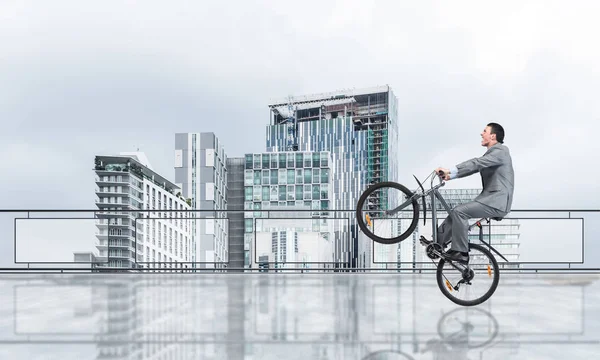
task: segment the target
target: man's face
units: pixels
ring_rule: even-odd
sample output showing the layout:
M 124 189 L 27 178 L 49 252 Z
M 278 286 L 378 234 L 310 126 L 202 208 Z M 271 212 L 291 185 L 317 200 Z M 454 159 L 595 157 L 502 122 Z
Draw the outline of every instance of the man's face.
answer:
M 481 134 L 482 139 L 481 144 L 483 146 L 489 146 L 495 139 L 495 134 L 491 134 L 491 127 L 487 125 Z

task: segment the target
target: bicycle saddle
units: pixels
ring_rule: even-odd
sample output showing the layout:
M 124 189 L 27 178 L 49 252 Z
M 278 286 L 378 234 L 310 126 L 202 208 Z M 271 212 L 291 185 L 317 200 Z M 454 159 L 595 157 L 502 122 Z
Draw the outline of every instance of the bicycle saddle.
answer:
M 500 217 L 493 217 L 492 219 L 498 221 L 500 221 L 504 218 Z

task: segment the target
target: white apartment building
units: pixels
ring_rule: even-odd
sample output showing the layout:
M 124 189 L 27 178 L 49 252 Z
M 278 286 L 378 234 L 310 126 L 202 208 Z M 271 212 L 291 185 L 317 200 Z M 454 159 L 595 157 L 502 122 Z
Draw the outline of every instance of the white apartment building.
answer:
M 96 204 L 99 210 L 97 214 L 97 261 L 101 262 L 100 267 L 121 268 L 138 268 L 142 267 L 172 269 L 184 269 L 190 265 L 192 258 L 191 223 L 189 210 L 190 206 L 181 195 L 181 189 L 173 183 L 153 170 L 151 165 L 143 152 L 123 153 L 117 156 L 95 156 Z
M 265 261 L 269 263 L 269 268 L 321 268 L 326 264 L 331 264 L 334 259 L 335 246 L 334 241 L 334 230 L 340 221 L 336 219 L 320 219 L 310 218 L 310 212 L 303 213 L 287 212 L 289 218 L 285 219 L 280 215 L 275 219 L 256 219 L 256 241 L 255 254 L 260 263 Z M 287 209 L 294 209 L 294 207 L 287 207 Z
M 227 216 L 217 216 L 220 210 L 227 211 L 227 170 L 226 166 L 227 158 L 223 147 L 214 133 L 176 133 L 175 138 L 175 182 L 182 190 L 182 195 L 189 200 L 193 211 L 192 234 L 193 251 L 192 256 L 193 267 L 204 268 L 220 267 L 229 261 L 228 252 L 228 223 Z

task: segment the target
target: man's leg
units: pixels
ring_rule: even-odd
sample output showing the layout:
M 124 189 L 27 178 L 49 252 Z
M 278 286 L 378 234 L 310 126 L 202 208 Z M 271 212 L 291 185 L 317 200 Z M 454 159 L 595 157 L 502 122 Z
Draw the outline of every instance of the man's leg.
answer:
M 502 217 L 506 215 L 506 213 L 500 210 L 495 209 L 491 207 L 475 201 L 469 202 L 456 206 L 451 213 L 452 221 L 452 250 L 464 253 L 468 253 L 468 220 L 472 218 L 495 217 Z
M 449 214 L 437 230 L 437 243 L 441 245 L 443 249 L 450 240 L 452 233 L 452 218 Z M 422 234 L 420 240 L 422 245 L 428 245 L 433 242 L 433 238 L 430 240 L 426 239 Z
M 443 248 L 447 245 L 450 240 L 452 236 L 452 230 L 453 226 L 452 225 L 453 221 L 451 214 L 446 217 L 446 218 L 440 226 L 438 227 L 437 232 L 437 241 L 442 247 Z

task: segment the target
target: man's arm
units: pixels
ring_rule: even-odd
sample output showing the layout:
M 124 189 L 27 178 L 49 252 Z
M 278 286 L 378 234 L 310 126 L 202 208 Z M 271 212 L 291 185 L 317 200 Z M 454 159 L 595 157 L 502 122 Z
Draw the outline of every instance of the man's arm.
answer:
M 478 172 L 482 169 L 501 165 L 503 162 L 503 153 L 501 149 L 496 147 L 491 147 L 484 155 L 478 158 L 474 158 L 461 163 L 457 165 L 452 169 L 451 174 L 451 178 L 458 178 L 465 177 Z

